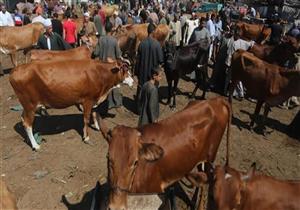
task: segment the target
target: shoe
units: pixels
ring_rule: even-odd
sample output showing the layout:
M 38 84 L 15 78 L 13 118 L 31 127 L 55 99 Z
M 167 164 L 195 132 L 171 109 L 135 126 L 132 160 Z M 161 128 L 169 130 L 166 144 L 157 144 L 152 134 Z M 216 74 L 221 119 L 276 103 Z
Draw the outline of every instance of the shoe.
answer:
M 243 97 L 237 96 L 233 96 L 236 100 L 241 101 L 243 100 Z
M 250 97 L 249 96 L 248 100 L 253 103 L 256 103 L 257 101 L 257 100 Z

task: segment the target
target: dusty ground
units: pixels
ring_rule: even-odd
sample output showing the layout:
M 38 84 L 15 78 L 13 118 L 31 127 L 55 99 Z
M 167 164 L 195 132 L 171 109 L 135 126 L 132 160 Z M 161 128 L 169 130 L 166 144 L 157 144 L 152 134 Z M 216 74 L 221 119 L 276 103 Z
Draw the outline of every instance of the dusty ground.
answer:
M 71 210 L 78 209 L 88 209 L 90 195 L 88 192 L 93 189 L 99 177 L 105 177 L 107 172 L 106 161 L 107 143 L 99 132 L 91 130 L 90 135 L 93 145 L 84 144 L 79 133 L 82 128 L 82 114 L 74 107 L 62 110 L 49 110 L 51 116 L 47 118 L 35 117 L 34 132 L 40 132 L 46 141 L 41 144 L 42 148 L 40 152 L 33 152 L 30 147 L 24 140 L 22 127 L 20 121 L 20 112 L 11 111 L 10 107 L 19 104 L 10 85 L 7 73 L 4 77 L 0 77 L 1 104 L 0 109 L 1 172 L 12 191 L 16 196 L 19 209 L 67 209 Z M 287 110 L 280 109 L 275 107 L 270 114 L 267 122 L 268 130 L 274 130 L 266 138 L 256 132 L 250 132 L 247 125 L 254 110 L 255 104 L 245 100 L 241 102 L 233 101 L 234 115 L 231 136 L 231 146 L 230 150 L 231 166 L 241 170 L 247 170 L 252 162 L 256 161 L 261 172 L 283 179 L 300 179 L 300 141 L 289 137 L 286 127 L 292 120 L 299 109 Z M 138 116 L 132 112 L 134 103 L 132 99 L 135 90 L 123 86 L 124 106 L 123 111 L 119 112 L 112 110 L 109 116 L 105 119 L 110 127 L 123 124 L 136 127 Z M 225 137 L 219 149 L 216 164 L 224 163 L 225 145 Z M 161 104 L 161 119 L 174 114 L 167 106 Z M 190 92 L 194 86 L 181 80 L 179 86 L 182 92 Z M 177 110 L 182 109 L 189 101 L 185 96 L 179 95 Z M 68 201 L 75 205 L 67 205 L 61 201 L 62 195 L 66 195 Z M 166 94 L 165 81 L 162 81 L 161 93 Z M 7 68 L 10 64 L 5 57 L 3 65 Z M 215 97 L 215 93 L 209 93 L 208 98 Z

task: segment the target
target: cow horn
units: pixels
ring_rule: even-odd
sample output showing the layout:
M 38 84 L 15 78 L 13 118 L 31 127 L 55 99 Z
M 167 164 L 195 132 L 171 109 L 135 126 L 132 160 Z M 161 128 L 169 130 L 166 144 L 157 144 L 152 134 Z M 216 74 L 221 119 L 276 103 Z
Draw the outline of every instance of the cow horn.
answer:
M 108 142 L 109 143 L 112 137 L 112 131 L 110 128 L 109 130 L 106 124 L 102 118 L 100 121 L 100 130 L 103 136 Z
M 226 173 L 225 176 L 225 180 L 226 180 L 232 177 L 233 176 L 228 173 Z
M 244 177 L 243 175 L 241 179 L 243 180 L 241 181 L 246 181 L 250 178 L 249 177 L 248 175 L 244 175 Z

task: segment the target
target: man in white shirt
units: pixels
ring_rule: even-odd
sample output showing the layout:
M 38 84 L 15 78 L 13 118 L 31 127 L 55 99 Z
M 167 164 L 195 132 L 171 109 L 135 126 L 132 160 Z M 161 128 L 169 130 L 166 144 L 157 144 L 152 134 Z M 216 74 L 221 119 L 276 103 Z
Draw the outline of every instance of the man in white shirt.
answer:
M 213 50 L 214 40 L 216 33 L 214 21 L 215 21 L 215 16 L 216 15 L 212 14 L 210 19 L 207 22 L 207 26 L 206 26 L 210 34 L 211 43 L 209 51 L 209 55 L 208 60 L 211 60 Z
M 37 16 L 32 19 L 32 23 L 39 22 L 43 24 L 44 24 L 45 20 L 46 20 L 43 16 L 39 15 Z
M 247 50 L 253 46 L 255 42 L 254 41 L 250 41 L 250 42 L 240 39 L 240 31 L 237 27 L 234 31 L 234 35 L 232 39 L 230 40 L 228 44 L 227 57 L 225 63 L 229 71 L 226 76 L 231 78 L 230 65 L 231 67 L 232 54 L 233 56 L 234 52 L 238 50 L 238 49 Z M 243 97 L 244 99 L 244 90 L 243 86 L 241 82 L 239 82 L 233 94 L 233 96 L 237 96 L 237 98 L 241 100 Z M 226 80 L 228 86 L 229 79 L 228 77 Z
M 14 21 L 11 15 L 7 10 L 6 12 L 6 8 L 3 4 L 1 7 L 0 16 L 0 26 L 14 26 Z

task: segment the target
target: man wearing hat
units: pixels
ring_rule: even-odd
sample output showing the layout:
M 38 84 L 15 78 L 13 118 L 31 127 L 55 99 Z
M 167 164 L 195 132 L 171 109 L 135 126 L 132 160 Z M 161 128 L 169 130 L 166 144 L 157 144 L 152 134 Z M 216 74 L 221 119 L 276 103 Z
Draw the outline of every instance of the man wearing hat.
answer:
M 118 12 L 119 11 L 114 11 L 113 18 L 114 16 L 114 27 L 117 28 L 117 27 L 122 25 L 122 20 L 119 15 Z
M 71 49 L 71 46 L 63 40 L 63 38 L 58 34 L 52 31 L 52 23 L 50 19 L 46 19 L 43 24 L 44 24 L 45 28 L 45 32 L 40 36 L 37 44 L 38 48 L 42 49 L 55 50 L 64 50 Z
M 98 35 L 98 33 L 96 27 L 94 23 L 90 21 L 90 16 L 88 12 L 84 13 L 83 27 L 80 29 L 79 36 L 79 40 L 82 42 L 86 43 L 88 40 L 90 36 L 94 36 Z

